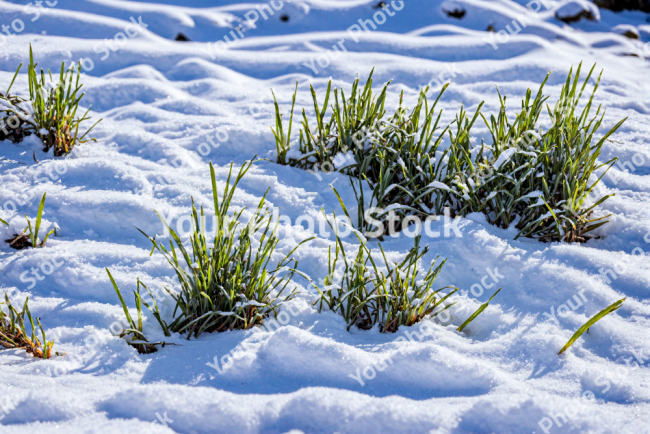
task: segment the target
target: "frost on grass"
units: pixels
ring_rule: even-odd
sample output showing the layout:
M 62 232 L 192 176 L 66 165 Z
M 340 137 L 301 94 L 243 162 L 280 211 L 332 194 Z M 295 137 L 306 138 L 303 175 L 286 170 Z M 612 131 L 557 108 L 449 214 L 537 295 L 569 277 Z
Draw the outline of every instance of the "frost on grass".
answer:
M 167 226 L 171 236 L 168 250 L 163 243 L 148 236 L 153 245 L 152 254 L 155 249 L 163 254 L 176 273 L 181 287 L 180 293 L 172 293 L 178 314 L 168 326 L 170 332 L 187 333 L 188 339 L 193 335 L 197 338 L 202 332 L 220 332 L 237 329 L 248 329 L 260 324 L 270 315 L 276 315 L 279 307 L 295 296 L 295 288 L 290 286 L 294 275 L 300 273 L 296 269 L 297 263 L 291 256 L 303 243 L 308 242 L 311 238 L 302 241 L 273 268 L 269 263 L 279 240 L 277 233 L 279 221 L 272 225 L 271 213 L 265 209 L 266 193 L 256 208 L 260 211 L 245 225 L 240 220 L 244 209 L 229 216 L 231 201 L 240 181 L 253 164 L 252 160 L 242 167 L 231 186 L 232 164 L 223 194 L 220 199 L 217 188 L 214 169 L 210 164 L 216 226 L 214 237 L 210 243 L 205 232 L 205 215 L 202 206 L 199 213 L 192 203 L 193 232 L 190 236 L 191 252 L 187 250 L 178 234 Z M 164 225 L 168 223 L 161 217 Z
M 30 47 L 30 62 L 28 66 L 29 100 L 13 95 L 9 93 L 22 66 L 18 67 L 11 83 L 5 94 L 0 94 L 0 141 L 8 139 L 15 143 L 21 142 L 25 136 L 35 134 L 42 140 L 44 153 L 53 150 L 54 156 L 64 156 L 71 152 L 73 147 L 96 139 L 86 139 L 86 137 L 101 119 L 80 135 L 79 128 L 83 122 L 90 119 L 88 115 L 90 108 L 82 115 L 78 117 L 79 104 L 84 95 L 81 91 L 81 61 L 77 67 L 75 76 L 75 65 L 67 69 L 63 61 L 57 83 L 48 69 L 47 74 L 42 68 L 38 73 L 31 46 Z
M 360 243 L 355 255 L 347 253 L 338 233 L 334 253 L 329 248 L 328 255 L 328 272 L 322 289 L 317 287 L 320 297 L 313 305 L 318 305 L 319 312 L 326 308 L 341 315 L 345 320 L 348 331 L 353 326 L 363 330 L 368 330 L 378 324 L 381 333 L 395 333 L 401 326 L 410 327 L 426 319 L 432 319 L 455 304 L 448 301 L 459 289 L 453 286 L 434 289 L 433 285 L 445 264 L 446 260 L 439 262 L 437 256 L 423 278 L 419 269 L 420 260 L 430 251 L 428 245 L 421 249 L 420 245 L 421 237 L 415 237 L 413 247 L 400 263 L 388 260 L 380 242 L 379 245 L 382 263 L 375 259 L 365 239 L 356 232 Z M 459 327 L 459 332 L 476 318 L 487 306 L 486 302 Z M 337 275 L 337 263 L 342 267 L 342 276 Z M 337 233 L 335 226 L 327 219 L 330 226 Z
M 285 135 L 277 100 L 275 137 L 279 163 L 316 171 L 326 166 L 350 176 L 357 201 L 358 215 L 357 229 L 365 233 L 371 229 L 370 218 L 385 223 L 389 209 L 400 220 L 412 215 L 424 218 L 431 215 L 441 215 L 444 208 L 450 208 L 454 214 L 463 216 L 478 211 L 485 214 L 489 222 L 504 229 L 514 224 L 519 231 L 518 235 L 548 241 L 584 242 L 591 236 L 590 232 L 606 223 L 607 216 L 594 216 L 595 208 L 611 196 L 593 199 L 592 193 L 604 174 L 594 180 L 593 175 L 602 167 L 610 168 L 617 159 L 602 163 L 598 160 L 605 142 L 626 120 L 621 120 L 600 139 L 595 139 L 606 112 L 601 106 L 593 108 L 593 98 L 600 82 L 601 73 L 586 104 L 581 108 L 581 99 L 594 70 L 595 64 L 579 88 L 581 64 L 574 75 L 572 68 L 558 101 L 551 107 L 543 93 L 545 79 L 534 98 L 529 88 L 514 121 L 506 115 L 506 97 L 499 96 L 501 103 L 499 114 L 488 118 L 481 112 L 482 102 L 471 117 L 462 107 L 455 120 L 439 132 L 440 113 L 436 116 L 435 107 L 447 87 L 443 87 L 435 102 L 430 105 L 424 88 L 414 109 L 410 110 L 401 103 L 390 117 L 385 109 L 387 83 L 377 97 L 372 95 L 372 74 L 361 90 L 357 78 L 348 99 L 342 89 L 335 89 L 329 121 L 325 118 L 332 90 L 330 81 L 321 110 L 312 86 L 316 125 L 311 127 L 304 109 L 297 149 L 291 142 L 293 104 L 287 133 Z M 472 128 L 480 116 L 492 135 L 492 144 L 472 145 Z M 546 109 L 552 126 L 545 131 L 541 126 L 540 116 Z M 439 146 L 447 133 L 452 144 L 444 150 Z M 371 197 L 364 197 L 364 187 L 372 192 Z

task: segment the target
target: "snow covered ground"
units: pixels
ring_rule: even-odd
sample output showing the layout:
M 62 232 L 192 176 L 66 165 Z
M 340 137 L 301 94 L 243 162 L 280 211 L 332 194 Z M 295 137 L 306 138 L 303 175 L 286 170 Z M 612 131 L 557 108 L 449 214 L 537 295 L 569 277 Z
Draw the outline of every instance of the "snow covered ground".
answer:
M 650 433 L 650 81 L 650 24 L 646 13 L 599 10 L 589 1 L 531 2 L 524 0 L 385 1 L 388 10 L 377 9 L 378 0 L 296 0 L 258 11 L 254 4 L 230 0 L 70 0 L 26 6 L 27 0 L 0 1 L 0 22 L 7 30 L 0 38 L 0 87 L 5 90 L 19 62 L 27 62 L 30 42 L 40 66 L 57 70 L 62 62 L 84 60 L 84 106 L 92 105 L 92 116 L 103 119 L 94 134 L 101 142 L 80 147 L 80 153 L 62 160 L 43 153 L 34 136 L 19 144 L 0 142 L 0 216 L 11 224 L 0 228 L 1 240 L 24 228 L 24 213 L 34 219 L 42 192 L 48 192 L 43 224 L 60 228 L 44 249 L 16 251 L 0 242 L 0 289 L 18 301 L 30 296 L 30 307 L 56 341 L 55 350 L 68 355 L 43 362 L 11 350 L 0 351 L 0 433 L 38 432 L 169 433 Z M 150 244 L 137 230 L 163 235 L 163 228 L 152 209 L 172 217 L 173 226 L 190 211 L 190 199 L 207 206 L 211 203 L 208 161 L 215 164 L 220 187 L 224 185 L 230 160 L 238 166 L 255 155 L 274 160 L 272 87 L 287 114 L 296 80 L 300 81 L 297 105 L 312 113 L 310 82 L 322 96 L 330 77 L 346 90 L 358 74 L 363 80 L 374 66 L 376 85 L 392 79 L 387 107 L 396 107 L 400 91 L 412 106 L 421 85 L 452 79 L 442 102 L 444 121 L 450 122 L 463 104 L 471 113 L 485 99 L 484 114 L 499 111 L 496 83 L 514 113 L 528 88 L 536 90 L 548 71 L 553 71 L 545 92 L 556 98 L 570 68 L 582 61 L 605 71 L 595 101 L 607 108 L 603 132 L 625 116 L 629 120 L 604 147 L 603 160 L 619 156 L 620 162 L 603 181 L 598 194 L 617 194 L 600 208 L 613 216 L 598 238 L 580 246 L 513 239 L 517 232 L 489 226 L 479 214 L 462 220 L 451 237 L 423 238 L 430 247 L 425 266 L 438 255 L 449 260 L 437 282 L 467 290 L 452 311 L 450 323 L 400 329 L 395 335 L 351 329 L 333 312 L 318 313 L 312 306 L 315 291 L 299 278 L 302 294 L 283 309 L 285 326 L 257 333 L 238 331 L 203 335 L 191 342 L 177 335 L 167 341 L 179 344 L 142 356 L 108 329 L 124 316 L 104 268 L 108 266 L 133 308 L 130 292 L 138 277 L 155 289 L 174 285 L 173 273 L 160 255 L 149 256 Z M 265 160 L 254 165 L 235 196 L 235 205 L 255 207 L 268 187 L 270 203 L 294 222 L 301 216 L 341 210 L 329 186 L 333 182 L 348 203 L 355 199 L 346 177 L 335 174 L 312 174 Z M 296 253 L 301 269 L 317 281 L 326 274 L 329 237 L 322 234 Z M 556 354 L 576 329 L 601 309 L 627 296 L 622 308 L 593 327 L 562 356 Z M 278 258 L 311 234 L 300 226 L 283 226 Z M 499 287 L 504 288 L 485 312 L 461 334 L 454 329 Z M 382 243 L 391 258 L 403 258 L 413 241 L 403 236 Z M 164 338 L 151 317 L 144 326 L 151 339 Z M 27 95 L 25 67 L 12 90 Z M 585 10 L 592 14 L 568 25 L 560 20 Z M 478 141 L 489 134 L 482 124 L 475 129 Z M 170 319 L 172 303 L 166 298 L 162 308 Z M 181 32 L 190 42 L 174 41 Z M 624 36 L 629 30 L 641 39 Z

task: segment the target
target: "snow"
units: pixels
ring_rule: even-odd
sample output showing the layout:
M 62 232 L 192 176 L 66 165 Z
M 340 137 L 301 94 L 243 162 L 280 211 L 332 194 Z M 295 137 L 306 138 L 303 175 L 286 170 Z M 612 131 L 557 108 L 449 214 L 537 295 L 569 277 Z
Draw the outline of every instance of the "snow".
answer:
M 82 77 L 86 94 L 82 102 L 94 119 L 104 118 L 93 134 L 100 142 L 86 144 L 64 160 L 43 152 L 37 136 L 18 144 L 0 142 L 0 215 L 10 226 L 0 226 L 1 241 L 24 229 L 26 215 L 35 218 L 41 196 L 48 192 L 41 228 L 60 227 L 44 249 L 15 251 L 0 242 L 0 288 L 19 302 L 29 295 L 31 309 L 56 341 L 54 350 L 68 354 L 48 361 L 36 360 L 19 351 L 0 351 L 0 422 L 2 433 L 62 432 L 257 433 L 369 433 L 420 432 L 445 433 L 512 433 L 535 432 L 646 433 L 650 422 L 650 173 L 649 30 L 646 13 L 600 11 L 589 1 L 544 2 L 537 12 L 526 9 L 527 0 L 453 0 L 466 13 L 461 20 L 447 15 L 436 0 L 388 2 L 391 14 L 375 31 L 347 33 L 346 29 L 379 13 L 374 0 L 296 0 L 251 25 L 246 16 L 255 6 L 241 1 L 113 0 L 70 0 L 32 11 L 24 9 L 28 1 L 0 1 L 0 21 L 8 27 L 19 18 L 25 29 L 0 38 L 0 91 L 5 91 L 19 63 L 27 63 L 30 42 L 39 66 L 58 71 L 62 61 L 91 60 L 93 68 Z M 617 194 L 598 208 L 595 216 L 611 214 L 611 223 L 596 230 L 601 237 L 584 244 L 545 244 L 515 237 L 517 230 L 492 227 L 480 213 L 460 220 L 455 234 L 440 217 L 421 241 L 431 247 L 421 266 L 426 269 L 438 255 L 447 262 L 436 282 L 436 288 L 454 284 L 461 289 L 458 304 L 450 309 L 450 322 L 403 327 L 394 335 L 348 328 L 340 316 L 315 309 L 316 290 L 298 276 L 300 295 L 280 310 L 289 321 L 255 330 L 201 335 L 198 340 L 163 336 L 155 319 L 148 315 L 144 327 L 149 340 L 176 343 L 150 355 L 140 355 L 108 328 L 125 317 L 104 268 L 109 267 L 131 308 L 137 277 L 158 294 L 176 285 L 171 268 L 136 229 L 163 237 L 165 229 L 153 210 L 160 212 L 174 228 L 191 209 L 191 199 L 210 210 L 212 201 L 208 162 L 214 162 L 219 189 L 225 186 L 230 160 L 238 167 L 255 155 L 272 160 L 255 163 L 233 198 L 233 206 L 255 208 L 269 187 L 268 202 L 294 221 L 305 214 L 325 222 L 319 210 L 344 215 L 330 184 L 334 185 L 351 212 L 357 207 L 348 178 L 338 173 L 311 172 L 275 164 L 275 144 L 269 127 L 275 125 L 271 87 L 277 96 L 286 124 L 296 81 L 300 81 L 295 113 L 304 107 L 314 126 L 310 82 L 322 100 L 330 78 L 347 92 L 358 73 L 363 83 L 373 66 L 375 87 L 391 80 L 386 107 L 394 109 L 403 90 L 405 106 L 414 107 L 421 84 L 452 80 L 438 107 L 444 109 L 441 124 L 452 122 L 462 103 L 471 115 L 484 99 L 483 113 L 497 115 L 500 105 L 494 84 L 507 99 L 507 112 L 514 114 L 529 87 L 535 93 L 548 71 L 553 71 L 545 90 L 554 102 L 570 68 L 580 61 L 605 73 L 593 103 L 608 109 L 601 132 L 630 117 L 605 146 L 599 161 L 620 158 L 596 190 L 596 195 Z M 327 253 L 334 237 L 316 233 L 318 238 L 298 249 L 299 270 L 318 282 L 327 274 Z M 591 328 L 561 357 L 556 353 L 588 318 L 625 296 L 623 307 Z M 282 225 L 276 262 L 312 233 L 304 227 Z M 402 235 L 382 242 L 388 261 L 401 262 L 413 241 Z M 599 21 L 582 20 L 567 25 L 554 16 L 577 6 L 599 14 Z M 454 330 L 499 288 L 503 288 L 488 308 L 460 334 Z M 229 36 L 241 24 L 245 37 L 221 50 L 214 44 Z M 632 40 L 611 30 L 624 24 L 639 29 L 641 40 Z M 28 96 L 25 65 L 11 92 Z M 164 318 L 171 319 L 174 302 L 167 296 L 157 300 Z M 492 141 L 480 118 L 473 129 L 476 140 Z M 355 251 L 356 235 L 345 238 L 346 250 Z M 523 15 L 527 25 L 517 32 L 513 21 Z M 33 278 L 32 268 L 54 269 Z M 344 38 L 346 53 L 331 48 Z M 114 39 L 128 28 L 133 37 Z M 182 32 L 191 42 L 173 41 Z
M 626 36 L 632 39 L 640 39 L 640 35 L 639 31 L 635 26 L 627 24 L 621 24 L 613 27 L 611 31 L 618 34 Z
M 509 148 L 501 153 L 499 157 L 494 164 L 494 165 L 496 169 L 500 169 L 503 164 L 507 163 L 517 150 L 516 148 Z
M 427 185 L 427 188 L 438 189 L 440 189 L 444 190 L 451 191 L 451 190 L 448 186 L 441 182 L 437 181 L 434 181 Z
M 588 19 L 594 21 L 600 21 L 600 12 L 597 6 L 587 0 L 571 0 L 560 6 L 556 11 L 556 16 L 561 19 L 567 19 L 578 18 L 582 14 L 586 14 Z

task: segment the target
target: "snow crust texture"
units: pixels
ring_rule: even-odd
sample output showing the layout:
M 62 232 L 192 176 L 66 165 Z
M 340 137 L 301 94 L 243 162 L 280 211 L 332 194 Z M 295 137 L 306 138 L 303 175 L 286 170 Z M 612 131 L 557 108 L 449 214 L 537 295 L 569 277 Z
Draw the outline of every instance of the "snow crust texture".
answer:
M 463 0 L 439 1 L 296 0 L 253 3 L 231 0 L 73 0 L 32 3 L 0 0 L 0 23 L 9 29 L 0 36 L 0 90 L 5 91 L 18 64 L 27 62 L 30 42 L 40 67 L 58 70 L 62 61 L 84 61 L 84 103 L 101 122 L 93 134 L 100 142 L 87 144 L 64 160 L 45 153 L 34 135 L 19 144 L 0 142 L 0 217 L 11 225 L 0 227 L 1 241 L 24 229 L 24 213 L 34 219 L 41 196 L 48 192 L 42 228 L 60 227 L 44 248 L 16 251 L 0 242 L 0 291 L 19 301 L 29 296 L 31 307 L 65 356 L 46 361 L 32 359 L 20 351 L 0 350 L 0 431 L 4 434 L 43 432 L 120 433 L 650 433 L 650 62 L 650 26 L 646 13 L 601 11 L 590 1 Z M 337 173 L 316 175 L 274 163 L 272 87 L 287 121 L 296 80 L 300 83 L 296 105 L 314 119 L 309 84 L 322 96 L 330 79 L 347 90 L 358 74 L 363 81 L 373 67 L 376 86 L 391 80 L 387 108 L 395 107 L 403 90 L 405 104 L 413 107 L 422 85 L 452 82 L 440 102 L 444 124 L 451 122 L 462 105 L 472 113 L 485 99 L 484 114 L 496 114 L 500 108 L 496 84 L 514 114 L 529 87 L 535 92 L 548 72 L 553 71 L 545 90 L 555 101 L 572 65 L 605 70 L 594 101 L 607 109 L 603 132 L 627 116 L 624 126 L 603 148 L 602 161 L 620 157 L 597 191 L 601 195 L 616 193 L 597 212 L 613 215 L 596 238 L 581 246 L 513 239 L 517 231 L 491 227 L 479 213 L 462 219 L 452 237 L 423 237 L 430 247 L 423 268 L 438 256 L 448 260 L 436 284 L 464 289 L 447 322 L 401 329 L 394 335 L 347 328 L 341 316 L 314 309 L 315 291 L 297 277 L 301 295 L 283 308 L 282 327 L 201 335 L 198 341 L 164 337 L 150 316 L 144 325 L 149 339 L 177 343 L 150 355 L 140 355 L 109 329 L 124 316 L 104 268 L 108 266 L 132 308 L 136 278 L 159 291 L 177 284 L 171 269 L 136 229 L 163 237 L 163 228 L 153 209 L 167 216 L 174 228 L 191 210 L 191 199 L 210 210 L 212 201 L 208 162 L 214 163 L 219 187 L 223 189 L 231 160 L 237 168 L 255 155 L 271 160 L 257 163 L 241 183 L 232 203 L 254 208 L 269 187 L 268 201 L 293 223 L 283 226 L 276 261 L 312 233 L 294 222 L 301 216 L 342 211 L 329 185 L 333 184 L 348 204 L 355 202 L 348 178 Z M 318 238 L 296 252 L 300 270 L 318 281 L 327 273 L 327 251 L 334 238 L 317 232 Z M 557 352 L 578 328 L 599 311 L 627 296 L 622 308 L 599 322 L 560 357 Z M 381 244 L 391 260 L 403 259 L 413 240 L 400 235 Z M 460 334 L 454 330 L 499 288 L 504 288 L 486 311 Z M 11 91 L 28 96 L 25 67 Z M 492 140 L 481 121 L 474 130 L 476 143 Z M 173 301 L 165 296 L 158 301 L 166 318 L 172 318 Z M 444 233 L 442 220 L 432 228 Z

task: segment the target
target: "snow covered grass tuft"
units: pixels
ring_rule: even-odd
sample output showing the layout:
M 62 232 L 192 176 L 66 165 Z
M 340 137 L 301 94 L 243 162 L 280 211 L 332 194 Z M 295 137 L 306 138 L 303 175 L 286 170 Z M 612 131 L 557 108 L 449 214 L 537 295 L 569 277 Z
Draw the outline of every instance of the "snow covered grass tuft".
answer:
M 491 224 L 506 228 L 515 222 L 520 236 L 534 238 L 544 241 L 563 240 L 569 242 L 584 242 L 589 232 L 607 223 L 606 216 L 592 219 L 593 209 L 613 195 L 592 199 L 591 195 L 595 187 L 617 159 L 612 159 L 604 163 L 598 161 L 604 143 L 626 120 L 621 120 L 598 141 L 593 138 L 603 122 L 605 111 L 600 105 L 591 119 L 593 98 L 602 77 L 602 71 L 587 102 L 581 112 L 578 107 L 595 64 L 579 89 L 580 64 L 575 74 L 571 71 L 553 108 L 545 104 L 552 126 L 544 132 L 538 122 L 547 98 L 542 93 L 547 76 L 534 99 L 529 88 L 515 120 L 511 122 L 506 113 L 506 98 L 499 94 L 501 109 L 497 117 L 491 116 L 489 121 L 481 114 L 492 136 L 493 144 L 470 147 L 468 131 L 460 131 L 452 140 L 452 151 L 449 162 L 458 168 L 448 200 L 457 214 L 464 215 L 478 211 L 484 213 Z M 598 179 L 594 175 L 601 167 L 608 167 Z M 459 125 L 468 120 L 461 115 L 457 120 Z
M 74 65 L 66 71 L 64 62 L 61 66 L 59 82 L 55 83 L 49 70 L 46 75 L 42 68 L 39 76 L 37 72 L 32 50 L 30 45 L 30 63 L 28 67 L 29 88 L 33 111 L 32 126 L 43 142 L 45 153 L 53 148 L 55 156 L 62 156 L 68 154 L 74 146 L 96 139 L 84 139 L 101 120 L 97 122 L 81 136 L 79 136 L 79 127 L 82 122 L 89 119 L 88 115 L 90 108 L 80 117 L 76 117 L 80 101 L 85 94 L 80 92 L 83 85 L 80 84 L 81 70 L 81 63 L 79 63 L 75 81 L 75 70 Z
M 26 299 L 21 313 L 19 313 L 13 306 L 8 296 L 5 291 L 5 302 L 0 302 L 0 346 L 9 349 L 24 349 L 36 358 L 47 359 L 51 358 L 54 341 L 47 341 L 46 335 L 38 317 L 37 322 L 41 331 L 43 341 L 41 342 L 36 334 L 36 330 L 31 313 L 28 307 L 29 298 Z M 25 314 L 27 314 L 32 330 L 30 339 L 25 328 Z M 1 306 L 6 304 L 7 312 Z
M 328 255 L 328 273 L 324 280 L 324 288 L 317 288 L 321 296 L 314 304 L 319 304 L 319 313 L 325 306 L 330 310 L 341 315 L 348 325 L 348 330 L 354 325 L 363 330 L 368 330 L 378 323 L 381 333 L 395 333 L 402 326 L 411 326 L 427 318 L 433 318 L 456 303 L 445 303 L 457 292 L 458 288 L 450 286 L 434 290 L 433 286 L 446 261 L 442 261 L 438 266 L 438 256 L 432 263 L 424 278 L 420 280 L 418 266 L 422 257 L 428 253 L 429 247 L 420 248 L 420 236 L 415 238 L 413 247 L 402 261 L 398 263 L 388 260 L 381 244 L 379 246 L 385 267 L 378 267 L 371 250 L 367 246 L 366 240 L 357 233 L 360 243 L 355 256 L 348 255 L 338 235 L 334 255 L 330 247 Z M 459 331 L 476 318 L 488 305 L 489 301 L 483 305 L 460 327 Z M 337 264 L 340 260 L 343 265 L 343 275 L 339 281 L 336 276 Z M 452 289 L 447 294 L 440 293 L 445 289 Z M 337 229 L 328 220 L 335 233 Z
M 337 170 L 356 179 L 351 181 L 358 203 L 358 229 L 365 232 L 373 227 L 364 220 L 365 211 L 375 207 L 385 211 L 371 212 L 371 217 L 384 222 L 389 207 L 400 219 L 410 214 L 431 213 L 430 204 L 436 212 L 442 213 L 442 203 L 426 204 L 425 197 L 453 175 L 443 162 L 446 152 L 437 151 L 447 129 L 438 132 L 441 112 L 436 113 L 435 108 L 447 85 L 443 87 L 435 102 L 430 106 L 426 95 L 428 88 L 422 90 L 415 108 L 411 110 L 402 104 L 403 93 L 400 97 L 400 104 L 390 117 L 386 116 L 385 103 L 389 82 L 385 84 L 378 95 L 373 95 L 372 84 L 373 70 L 363 88 L 359 87 L 359 79 L 355 79 L 348 99 L 343 89 L 334 88 L 334 97 L 329 122 L 325 121 L 332 85 L 330 80 L 322 108 L 319 108 L 316 91 L 310 86 L 313 99 L 317 125 L 312 128 L 303 108 L 303 118 L 297 150 L 289 148 L 290 138 L 276 132 L 276 143 L 278 147 L 278 162 L 310 170 Z M 281 117 L 276 101 L 276 128 L 281 132 Z M 364 198 L 364 182 L 373 193 L 370 198 Z
M 217 189 L 214 168 L 210 163 L 216 224 L 213 242 L 209 246 L 205 229 L 205 215 L 202 206 L 199 214 L 193 203 L 193 232 L 190 236 L 191 254 L 187 251 L 178 235 L 161 219 L 171 233 L 168 251 L 163 243 L 147 236 L 153 244 L 152 254 L 155 249 L 164 255 L 177 274 L 181 287 L 180 294 L 171 294 L 176 302 L 174 317 L 179 309 L 180 315 L 168 326 L 171 332 L 188 333 L 188 340 L 193 333 L 196 338 L 203 332 L 219 332 L 236 329 L 248 329 L 260 324 L 271 314 L 275 316 L 280 305 L 294 297 L 295 287 L 288 295 L 282 296 L 296 272 L 297 263 L 291 257 L 297 248 L 314 238 L 303 240 L 271 270 L 269 266 L 273 253 L 279 241 L 277 234 L 279 220 L 272 226 L 271 213 L 265 208 L 266 192 L 261 200 L 254 216 L 245 226 L 240 220 L 244 209 L 229 216 L 230 205 L 238 184 L 255 161 L 251 161 L 242 166 L 231 187 L 232 164 L 221 201 Z M 296 267 L 289 267 L 293 261 Z
M 492 115 L 489 120 L 481 113 L 482 102 L 471 118 L 462 107 L 455 120 L 438 134 L 440 115 L 435 116 L 435 108 L 446 86 L 430 108 L 426 95 L 427 89 L 423 89 L 414 110 L 410 110 L 401 103 L 391 117 L 385 117 L 386 83 L 378 96 L 372 94 L 372 72 L 364 88 L 359 89 L 359 79 L 353 83 L 351 97 L 347 99 L 342 89 L 335 89 L 330 120 L 326 124 L 325 119 L 331 92 L 331 81 L 321 110 L 318 103 L 315 90 L 311 87 L 317 124 L 312 131 L 304 109 L 297 151 L 291 148 L 290 139 L 293 104 L 288 135 L 284 135 L 279 109 L 276 100 L 276 142 L 278 150 L 278 162 L 313 171 L 331 169 L 350 175 L 358 206 L 358 229 L 368 236 L 375 225 L 370 220 L 385 222 L 390 211 L 399 221 L 409 215 L 441 215 L 446 206 L 463 216 L 473 212 L 484 212 L 490 223 L 505 229 L 515 223 L 520 236 L 552 241 L 585 242 L 590 232 L 608 222 L 605 217 L 592 218 L 593 210 L 611 196 L 592 199 L 593 190 L 617 158 L 602 163 L 598 161 L 604 143 L 624 123 L 624 118 L 596 142 L 594 138 L 603 121 L 606 111 L 599 105 L 593 115 L 593 98 L 603 73 L 598 79 L 586 105 L 579 111 L 579 105 L 595 65 L 579 88 L 581 63 L 574 76 L 572 68 L 553 109 L 547 103 L 543 91 L 547 76 L 534 99 L 530 88 L 513 122 L 506 114 L 506 97 L 499 94 L 501 109 L 496 117 Z M 480 115 L 492 135 L 493 144 L 472 145 L 471 130 Z M 540 116 L 546 106 L 552 127 L 544 131 L 540 124 Z M 447 131 L 452 145 L 443 151 L 437 149 Z M 364 182 L 372 193 L 371 198 L 364 197 Z M 607 166 L 600 178 L 594 178 L 595 172 Z

